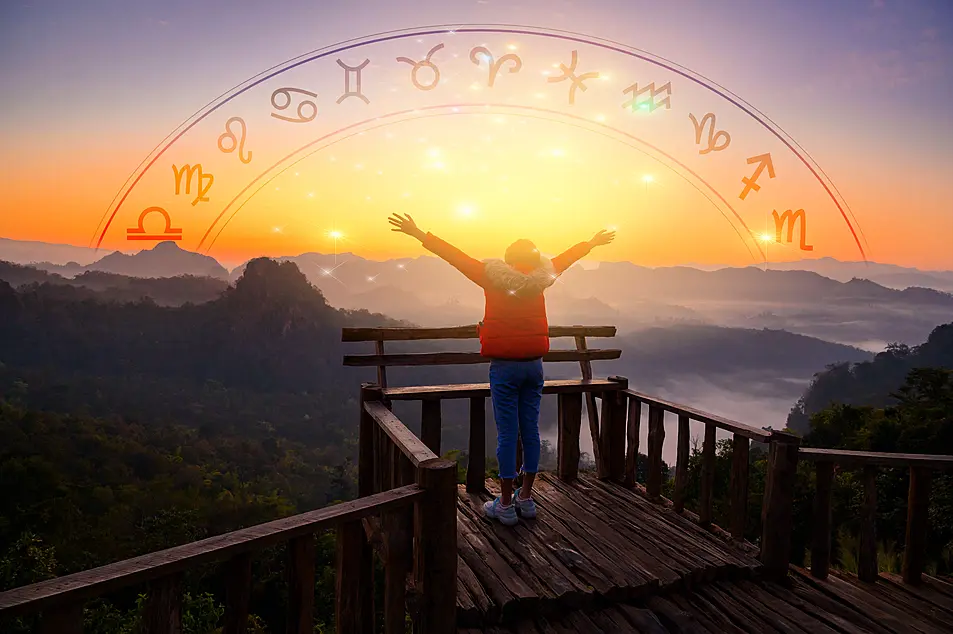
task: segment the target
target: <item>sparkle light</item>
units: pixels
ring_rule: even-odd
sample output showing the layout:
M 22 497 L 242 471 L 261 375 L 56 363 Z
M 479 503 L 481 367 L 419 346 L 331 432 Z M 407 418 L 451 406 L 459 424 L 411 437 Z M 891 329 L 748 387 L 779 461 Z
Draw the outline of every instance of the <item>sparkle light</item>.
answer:
M 768 242 L 772 241 L 773 237 L 770 234 L 766 233 L 762 233 L 759 237 L 759 239 L 763 242 Z
M 468 204 L 461 204 L 457 210 L 458 214 L 464 217 L 471 217 L 475 214 L 475 209 L 472 205 Z
M 517 46 L 514 44 L 509 44 L 507 47 L 508 49 L 512 51 L 517 50 Z
M 343 238 L 343 233 L 337 230 L 332 230 L 328 232 L 328 237 L 329 237 L 336 240 L 339 239 Z
M 651 174 L 647 174 L 642 177 L 643 182 L 647 183 L 651 183 L 654 182 L 654 178 Z
M 406 268 L 404 267 L 406 266 L 402 263 L 398 263 L 400 264 L 397 264 L 397 268 L 402 269 Z
M 564 150 L 560 148 L 555 148 L 551 150 L 551 152 L 552 156 L 557 157 L 563 157 L 565 154 Z

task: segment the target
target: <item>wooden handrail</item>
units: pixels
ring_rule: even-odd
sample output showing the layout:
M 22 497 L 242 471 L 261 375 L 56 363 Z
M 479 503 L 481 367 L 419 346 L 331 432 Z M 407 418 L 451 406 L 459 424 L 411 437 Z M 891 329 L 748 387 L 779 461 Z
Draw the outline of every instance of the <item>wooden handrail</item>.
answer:
M 829 462 L 846 467 L 878 466 L 885 467 L 919 467 L 937 470 L 953 470 L 953 455 L 907 454 L 883 452 L 874 452 L 816 448 L 800 448 L 800 459 L 816 462 Z
M 467 365 L 490 363 L 491 359 L 478 352 L 436 352 L 432 353 L 401 353 L 357 355 L 344 355 L 343 360 L 344 366 L 360 367 L 375 366 L 379 367 L 400 366 Z M 569 350 L 552 350 L 542 357 L 544 362 L 581 362 L 599 360 L 613 360 L 621 357 L 621 349 L 590 349 L 585 351 Z
M 630 389 L 625 392 L 631 398 L 649 405 L 654 405 L 674 414 L 687 416 L 691 419 L 700 422 L 713 425 L 718 428 L 741 435 L 758 442 L 768 442 L 771 435 L 770 431 L 735 421 L 690 407 L 645 394 Z
M 490 396 L 490 388 L 488 383 L 477 383 L 473 384 L 454 384 L 427 386 L 390 387 L 383 390 L 383 395 L 389 400 L 424 400 L 463 399 Z M 568 380 L 548 380 L 544 382 L 543 394 L 550 394 L 585 393 L 592 392 L 600 393 L 622 390 L 622 385 L 618 382 L 606 379 L 594 379 L 590 380 L 570 379 Z
M 391 440 L 411 462 L 415 468 L 425 461 L 439 458 L 436 454 L 398 419 L 384 404 L 378 401 L 364 402 L 364 408 Z
M 280 519 L 92 569 L 52 579 L 0 593 L 0 615 L 13 617 L 39 612 L 65 604 L 83 602 L 123 588 L 166 577 L 203 564 L 227 559 L 240 554 L 263 549 L 274 544 L 308 536 L 321 530 L 411 505 L 423 497 L 424 491 L 418 485 L 410 485 L 340 504 Z
M 342 342 L 379 341 L 410 341 L 448 339 L 474 339 L 478 337 L 476 324 L 464 326 L 440 328 L 406 328 L 402 327 L 384 328 L 342 328 Z M 550 326 L 549 331 L 549 338 L 585 336 L 594 337 L 614 337 L 616 333 L 616 326 Z

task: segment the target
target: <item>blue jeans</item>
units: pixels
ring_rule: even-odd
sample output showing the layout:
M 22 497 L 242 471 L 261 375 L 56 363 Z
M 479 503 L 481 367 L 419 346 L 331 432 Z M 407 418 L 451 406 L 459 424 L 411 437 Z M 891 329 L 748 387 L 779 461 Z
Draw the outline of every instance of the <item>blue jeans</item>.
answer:
M 489 377 L 494 416 L 497 428 L 497 455 L 500 477 L 504 479 L 515 479 L 517 475 L 516 454 L 517 436 L 521 438 L 523 453 L 523 471 L 527 473 L 538 473 L 540 454 L 539 416 L 544 377 L 542 359 L 527 361 L 494 359 L 490 362 Z

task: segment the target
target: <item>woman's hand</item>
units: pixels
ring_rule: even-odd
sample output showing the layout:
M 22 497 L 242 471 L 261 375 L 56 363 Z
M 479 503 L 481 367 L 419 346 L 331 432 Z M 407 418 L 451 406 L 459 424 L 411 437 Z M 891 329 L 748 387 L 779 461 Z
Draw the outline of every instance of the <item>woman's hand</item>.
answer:
M 615 231 L 608 232 L 605 230 L 601 230 L 594 236 L 589 241 L 590 246 L 593 248 L 600 246 L 606 245 L 613 241 L 615 235 Z
M 394 227 L 391 231 L 401 232 L 416 238 L 422 242 L 427 235 L 418 228 L 415 222 L 409 214 L 405 214 L 405 217 L 401 217 L 400 215 L 395 213 L 387 221 Z

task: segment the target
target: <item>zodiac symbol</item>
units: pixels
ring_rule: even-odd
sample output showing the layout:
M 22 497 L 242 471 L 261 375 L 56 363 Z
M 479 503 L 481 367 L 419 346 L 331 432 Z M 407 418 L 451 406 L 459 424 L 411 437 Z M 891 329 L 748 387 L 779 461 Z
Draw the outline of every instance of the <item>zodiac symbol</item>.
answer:
M 760 186 L 756 182 L 763 171 L 767 168 L 769 178 L 774 178 L 775 174 L 773 164 L 770 153 L 747 158 L 747 164 L 759 163 L 751 177 L 743 177 L 741 181 L 746 185 L 739 196 L 743 201 L 750 191 L 760 191 Z
M 224 153 L 231 153 L 237 148 L 240 161 L 245 164 L 250 163 L 252 156 L 252 152 L 244 153 L 244 145 L 246 137 L 246 125 L 244 121 L 241 117 L 233 117 L 228 119 L 225 125 L 225 131 L 218 139 L 218 148 Z M 231 132 L 230 127 L 233 122 L 238 122 L 241 127 L 241 134 L 240 139 L 236 139 L 236 136 Z M 224 144 L 226 140 L 231 142 L 230 147 L 226 148 Z
M 775 223 L 776 233 L 776 242 L 781 243 L 782 235 L 782 229 L 787 222 L 787 242 L 790 243 L 793 241 L 794 224 L 800 219 L 800 249 L 804 251 L 813 251 L 814 246 L 806 244 L 806 226 L 807 218 L 804 209 L 793 211 L 789 209 L 779 216 L 777 210 L 773 210 L 772 214 Z
M 337 64 L 345 70 L 345 93 L 335 102 L 339 104 L 349 97 L 357 97 L 364 101 L 365 104 L 370 104 L 369 100 L 361 91 L 361 71 L 369 64 L 370 60 L 366 59 L 363 63 L 356 67 L 352 67 L 345 64 L 341 59 L 337 59 Z M 351 90 L 350 85 L 350 80 L 352 71 L 356 76 L 356 82 L 357 88 L 356 92 Z
M 670 81 L 656 89 L 654 81 L 643 88 L 639 89 L 638 82 L 623 90 L 623 94 L 634 93 L 632 99 L 622 105 L 623 108 L 646 110 L 650 112 L 663 106 L 667 109 L 671 109 L 670 96 L 672 92 Z M 648 100 L 639 101 L 639 99 L 647 90 L 650 94 Z M 663 92 L 668 96 L 657 102 L 655 100 L 657 96 Z
M 599 77 L 599 72 L 589 72 L 577 77 L 575 73 L 577 62 L 577 51 L 573 50 L 571 54 L 571 63 L 569 67 L 565 66 L 564 64 L 560 64 L 560 68 L 563 72 L 563 77 L 552 77 L 548 78 L 548 83 L 559 82 L 570 79 L 572 83 L 569 92 L 569 101 L 570 105 L 574 105 L 575 90 L 580 87 L 584 93 L 588 88 L 583 82 L 587 79 L 594 79 Z
M 282 120 L 295 123 L 306 123 L 315 119 L 318 110 L 316 104 L 310 100 L 304 100 L 297 106 L 297 118 L 289 117 L 273 113 L 270 113 L 272 117 Z M 285 87 L 275 90 L 271 97 L 271 104 L 278 110 L 285 110 L 291 105 L 292 99 L 291 92 L 300 93 L 312 97 L 317 97 L 317 94 L 301 89 Z M 287 100 L 283 105 L 279 105 L 276 99 L 279 94 L 283 95 Z M 310 118 L 304 115 L 302 109 L 307 106 L 311 109 Z
M 439 82 L 440 76 L 440 72 L 438 68 L 434 63 L 430 61 L 431 56 L 437 51 L 444 48 L 444 44 L 440 43 L 431 49 L 424 60 L 418 62 L 406 57 L 398 57 L 397 61 L 411 64 L 413 67 L 411 73 L 411 79 L 416 88 L 423 90 L 431 90 L 435 88 Z M 430 68 L 434 74 L 432 83 L 427 86 L 422 85 L 417 79 L 417 72 L 424 67 Z
M 470 54 L 470 58 L 473 63 L 479 66 L 484 59 L 488 61 L 489 67 L 489 73 L 488 86 L 493 87 L 496 76 L 505 62 L 510 61 L 514 64 L 509 69 L 510 74 L 519 72 L 522 66 L 522 61 L 517 55 L 510 53 L 506 54 L 499 59 L 495 61 L 489 50 L 482 45 L 471 50 Z
M 197 176 L 198 183 L 196 188 L 197 192 L 196 197 L 191 203 L 193 207 L 199 202 L 208 202 L 209 200 L 206 195 L 215 180 L 213 174 L 203 174 L 202 168 L 201 164 L 191 165 L 187 164 L 178 169 L 174 164 L 172 167 L 175 177 L 175 194 L 179 195 L 184 175 L 185 177 L 185 193 L 190 195 L 193 176 Z M 207 178 L 207 185 L 204 180 Z
M 691 112 L 689 116 L 693 123 L 695 130 L 696 145 L 700 144 L 702 133 L 706 125 L 710 123 L 708 135 L 707 148 L 699 150 L 699 154 L 703 155 L 713 151 L 719 151 L 723 150 L 729 146 L 731 139 L 729 134 L 724 131 L 715 131 L 716 122 L 714 113 L 709 112 L 702 118 L 700 123 Z M 724 139 L 723 144 L 719 145 L 719 139 Z
M 167 211 L 160 207 L 154 206 L 146 209 L 140 214 L 137 227 L 127 229 L 127 241 L 140 240 L 161 240 L 159 241 L 172 240 L 177 241 L 182 239 L 182 228 L 171 228 L 171 219 Z M 156 213 L 162 216 L 165 221 L 165 227 L 163 233 L 159 234 L 147 234 L 144 227 L 144 220 L 148 214 Z

